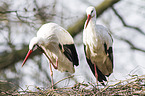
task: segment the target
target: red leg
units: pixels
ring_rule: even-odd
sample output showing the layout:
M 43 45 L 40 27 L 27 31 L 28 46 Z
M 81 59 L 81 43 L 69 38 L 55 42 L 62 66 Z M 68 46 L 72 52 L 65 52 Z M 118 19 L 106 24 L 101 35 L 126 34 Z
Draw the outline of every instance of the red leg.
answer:
M 95 72 L 96 82 L 98 82 L 98 76 L 97 71 L 95 63 L 94 66 Z
M 56 59 L 56 65 L 52 64 L 55 69 L 58 69 L 58 59 Z
M 64 49 L 62 44 L 61 43 L 62 48 L 62 52 L 64 52 Z
M 50 64 L 51 63 L 54 68 L 54 69 L 58 69 L 58 59 L 56 59 L 56 65 L 54 65 L 54 64 L 49 57 Z
M 43 49 L 43 46 L 42 48 L 44 52 L 43 52 L 48 59 L 51 64 L 52 64 L 55 69 L 58 69 L 58 60 L 56 58 L 56 66 L 54 65 L 47 53 L 46 50 Z M 63 48 L 63 50 L 64 50 L 64 49 Z
M 56 59 L 56 65 L 54 65 L 49 56 L 44 52 L 45 56 L 47 57 L 49 61 L 55 69 L 58 69 L 58 59 Z

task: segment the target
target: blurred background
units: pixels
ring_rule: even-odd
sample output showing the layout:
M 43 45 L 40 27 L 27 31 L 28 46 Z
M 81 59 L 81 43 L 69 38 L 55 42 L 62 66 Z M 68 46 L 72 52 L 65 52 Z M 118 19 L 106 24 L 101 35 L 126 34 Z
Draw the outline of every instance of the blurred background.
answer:
M 145 26 L 145 0 L 18 0 L 0 0 L 0 61 L 0 91 L 5 90 L 13 89 L 18 90 L 26 89 L 32 87 L 37 86 L 45 88 L 49 87 L 51 84 L 50 78 L 49 63 L 45 57 L 37 51 L 29 58 L 24 67 L 21 67 L 22 62 L 28 50 L 29 41 L 30 41 L 32 37 L 36 36 L 37 31 L 41 26 L 41 25 L 49 22 L 53 22 L 58 24 L 68 30 L 73 37 L 75 42 L 80 61 L 80 65 L 77 67 L 75 67 L 76 70 L 74 74 L 74 78 L 69 79 L 62 81 L 55 86 L 60 87 L 72 86 L 79 82 L 90 82 L 95 83 L 95 78 L 86 62 L 84 53 L 83 48 L 82 35 L 84 23 L 86 19 L 86 8 L 91 5 L 96 7 L 97 15 L 97 24 L 100 24 L 108 28 L 112 34 L 114 41 L 113 47 L 114 51 L 114 70 L 109 78 L 109 84 L 111 84 L 115 81 L 123 80 L 137 75 L 145 75 Z M 54 83 L 62 79 L 71 75 L 71 74 L 65 72 L 63 73 L 53 69 L 54 75 Z

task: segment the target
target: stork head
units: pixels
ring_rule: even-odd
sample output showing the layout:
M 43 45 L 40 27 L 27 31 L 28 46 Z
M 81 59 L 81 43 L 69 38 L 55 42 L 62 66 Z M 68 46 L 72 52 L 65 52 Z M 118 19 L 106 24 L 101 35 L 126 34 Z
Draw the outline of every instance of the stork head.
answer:
M 42 38 L 34 37 L 33 37 L 30 42 L 29 45 L 29 50 L 22 64 L 22 68 L 23 66 L 30 55 L 30 54 L 38 48 L 40 43 L 42 40 Z
M 85 29 L 86 28 L 91 18 L 96 18 L 96 12 L 94 7 L 91 6 L 86 9 L 87 16 L 87 20 L 85 25 Z

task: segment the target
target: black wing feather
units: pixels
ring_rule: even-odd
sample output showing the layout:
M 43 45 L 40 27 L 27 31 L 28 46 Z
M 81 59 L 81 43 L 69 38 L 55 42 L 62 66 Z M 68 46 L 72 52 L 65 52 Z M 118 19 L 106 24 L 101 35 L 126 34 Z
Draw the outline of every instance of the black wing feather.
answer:
M 108 56 L 112 63 L 112 69 L 113 67 L 113 52 L 112 47 L 109 47 L 108 51 L 107 49 L 107 45 L 108 44 L 104 43 L 104 47 L 106 55 L 109 54 Z
M 63 44 L 64 51 L 65 52 L 63 52 L 66 57 L 72 62 L 74 63 L 72 64 L 78 66 L 79 64 L 78 56 L 76 50 L 75 46 L 73 45 L 75 44 L 65 44 L 64 46 Z M 62 51 L 62 47 L 61 44 L 59 44 L 59 47 Z
M 98 81 L 101 82 L 102 85 L 104 85 L 103 81 L 107 81 L 106 76 L 105 78 L 105 74 L 104 76 L 103 74 L 97 67 L 96 65 L 96 67 L 98 76 Z M 86 59 L 92 72 L 94 75 L 95 77 L 95 70 L 94 66 L 89 58 L 88 59 L 86 55 Z M 84 45 L 84 46 L 85 56 L 86 54 L 86 45 Z

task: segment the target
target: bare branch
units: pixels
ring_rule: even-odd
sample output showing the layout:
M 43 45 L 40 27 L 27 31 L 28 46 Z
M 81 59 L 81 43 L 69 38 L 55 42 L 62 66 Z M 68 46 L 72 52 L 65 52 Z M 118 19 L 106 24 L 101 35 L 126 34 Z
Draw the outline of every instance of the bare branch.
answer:
M 139 28 L 135 26 L 132 26 L 126 23 L 122 16 L 120 15 L 114 7 L 111 7 L 116 16 L 117 16 L 125 27 L 131 28 L 135 30 L 143 35 L 145 35 L 145 32 L 144 32 Z
M 122 16 L 118 13 L 116 9 L 112 6 L 113 7 L 111 7 L 116 16 L 117 16 L 125 27 L 133 29 L 140 33 L 140 34 L 145 35 L 145 34 L 140 28 L 133 26 L 130 25 L 126 23 Z M 122 37 L 116 36 L 114 35 L 115 38 L 119 40 L 123 41 L 130 45 L 130 47 L 131 49 L 143 52 L 145 52 L 145 50 L 137 47 L 138 46 L 136 46 L 130 41 Z
M 71 75 L 69 76 L 64 78 L 58 81 L 54 84 L 52 84 L 54 85 L 50 87 L 52 87 L 56 85 L 62 81 L 66 80 L 67 79 L 75 77 L 73 76 L 75 75 Z
M 69 27 L 68 30 L 73 37 L 77 34 L 83 30 L 85 21 L 86 21 L 86 16 L 83 16 L 82 19 L 79 20 L 74 24 Z M 97 15 L 98 17 L 106 10 L 116 3 L 120 1 L 121 0 L 104 0 L 104 2 L 102 2 L 99 6 L 95 7 L 97 11 Z
M 10 52 L 6 51 L 1 54 L 0 55 L 0 69 L 5 68 L 18 62 L 24 59 L 25 56 L 27 51 L 28 51 L 28 45 L 27 45 L 20 50 L 15 50 L 12 52 Z M 70 27 L 72 28 L 68 28 L 68 30 L 72 36 L 74 36 L 78 34 L 83 29 L 84 23 L 86 19 L 86 16 L 84 16 L 81 20 L 77 20 L 79 21 L 77 22 Z M 103 12 L 114 4 L 120 1 L 121 0 L 106 0 L 103 2 L 97 7 L 96 8 L 98 16 L 100 16 Z M 33 52 L 36 54 L 31 55 L 31 58 L 39 54 L 39 52 Z M 16 12 L 15 10 L 14 12 Z
M 136 46 L 130 41 L 122 37 L 121 37 L 114 35 L 113 36 L 117 39 L 123 41 L 130 45 L 130 48 L 133 50 L 142 51 L 140 52 L 145 52 L 145 50 L 137 47 L 138 46 Z
M 1 14 L 4 14 L 16 12 L 18 11 L 0 11 Z
M 28 50 L 28 46 L 24 46 L 22 50 L 14 50 L 11 52 L 4 51 L 4 52 L 0 54 L 0 69 L 5 68 L 16 63 L 21 60 L 23 60 Z M 29 57 L 31 58 L 37 55 L 40 55 L 40 51 L 39 53 L 37 49 L 37 52 L 33 52 L 33 54 Z

